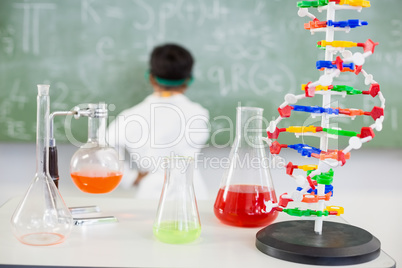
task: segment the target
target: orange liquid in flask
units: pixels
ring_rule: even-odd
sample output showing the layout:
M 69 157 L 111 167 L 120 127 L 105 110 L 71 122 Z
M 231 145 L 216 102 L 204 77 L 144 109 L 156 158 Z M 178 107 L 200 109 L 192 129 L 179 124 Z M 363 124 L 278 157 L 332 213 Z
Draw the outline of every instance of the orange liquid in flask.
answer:
M 71 176 L 75 184 L 78 188 L 84 192 L 97 194 L 110 192 L 116 188 L 120 182 L 123 175 L 121 172 L 115 171 L 80 171 L 71 173 Z
M 229 225 L 243 227 L 256 227 L 265 226 L 269 224 L 277 218 L 278 212 L 274 209 L 268 212 L 267 213 L 265 203 L 270 200 L 274 203 L 277 203 L 275 192 L 265 187 L 254 185 L 230 185 L 227 189 L 223 188 L 220 189 L 214 206 L 214 212 L 217 218 L 224 223 Z

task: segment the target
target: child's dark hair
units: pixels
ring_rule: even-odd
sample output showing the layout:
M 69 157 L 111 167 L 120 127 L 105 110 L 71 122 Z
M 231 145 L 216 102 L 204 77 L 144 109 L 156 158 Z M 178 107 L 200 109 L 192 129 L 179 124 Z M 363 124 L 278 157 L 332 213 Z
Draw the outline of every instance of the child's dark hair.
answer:
M 178 45 L 174 44 L 165 44 L 160 46 L 155 47 L 151 54 L 150 65 L 150 73 L 155 76 L 163 79 L 172 80 L 179 80 L 184 79 L 191 78 L 191 74 L 194 61 L 193 57 L 188 50 Z

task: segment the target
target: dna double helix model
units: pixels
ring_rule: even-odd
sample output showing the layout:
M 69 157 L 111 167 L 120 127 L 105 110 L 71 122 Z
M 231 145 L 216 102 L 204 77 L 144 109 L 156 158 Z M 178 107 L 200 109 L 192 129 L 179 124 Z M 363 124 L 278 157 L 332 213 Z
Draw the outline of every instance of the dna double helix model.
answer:
M 317 41 L 317 47 L 325 52 L 325 60 L 316 61 L 316 68 L 322 73 L 317 81 L 311 81 L 301 86 L 303 93 L 298 95 L 292 94 L 286 94 L 283 103 L 278 107 L 279 116 L 269 123 L 267 130 L 268 137 L 267 141 L 272 155 L 279 155 L 282 149 L 294 149 L 302 156 L 310 159 L 317 164 L 297 165 L 290 162 L 286 163 L 286 173 L 293 177 L 298 186 L 296 190 L 289 194 L 285 193 L 281 195 L 278 202 L 270 205 L 271 209 L 275 209 L 293 216 L 308 217 L 315 220 L 314 231 L 318 234 L 322 233 L 323 218 L 332 215 L 341 215 L 345 210 L 340 206 L 325 206 L 333 194 L 333 185 L 334 169 L 344 165 L 351 156 L 351 151 L 361 148 L 362 144 L 371 141 L 375 136 L 374 130 L 381 131 L 384 118 L 385 100 L 378 83 L 373 79 L 373 75 L 366 72 L 363 68 L 366 59 L 374 53 L 375 48 L 378 44 L 369 39 L 362 43 L 350 41 L 333 40 L 336 32 L 348 32 L 352 29 L 369 25 L 366 21 L 355 19 L 340 21 L 335 21 L 335 13 L 339 10 L 355 10 L 359 12 L 364 8 L 370 7 L 370 2 L 363 0 L 319 0 L 315 1 L 300 1 L 296 3 L 299 8 L 298 15 L 302 17 L 307 17 L 312 19 L 303 26 L 313 34 L 320 32 L 326 33 L 325 40 Z M 331 97 L 336 95 L 344 98 L 353 95 L 360 95 L 366 98 L 378 98 L 381 105 L 373 107 L 371 111 L 366 111 L 359 109 L 331 107 Z M 343 130 L 336 127 L 330 127 L 330 120 L 334 118 L 347 118 L 353 120 L 359 116 L 370 116 L 374 122 L 369 126 L 364 126 L 358 131 Z M 320 119 L 321 126 L 291 126 L 284 128 L 278 128 L 280 122 L 297 112 L 309 114 Z M 282 144 L 278 142 L 278 138 L 285 133 L 293 133 L 297 138 L 309 136 L 319 138 L 319 148 L 302 143 L 292 144 Z M 361 90 L 347 85 L 340 85 L 333 81 L 345 72 L 352 73 L 364 77 L 365 88 Z M 348 141 L 345 149 L 329 149 L 329 139 L 337 139 L 344 135 Z M 316 98 L 322 96 L 322 106 L 313 106 L 297 105 L 303 100 Z M 308 10 L 315 9 L 322 13 L 326 11 L 326 21 L 320 20 Z M 295 207 L 287 208 L 290 202 L 301 205 Z M 352 53 L 351 49 L 355 49 L 360 52 Z

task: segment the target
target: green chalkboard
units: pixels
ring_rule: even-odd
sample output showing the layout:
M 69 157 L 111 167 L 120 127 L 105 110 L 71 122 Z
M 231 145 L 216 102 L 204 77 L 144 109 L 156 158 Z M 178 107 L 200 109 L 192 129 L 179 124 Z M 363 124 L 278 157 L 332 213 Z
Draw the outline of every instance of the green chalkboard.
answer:
M 80 104 L 103 101 L 109 104 L 111 116 L 140 102 L 153 91 L 144 77 L 150 52 L 155 45 L 168 42 L 180 43 L 191 50 L 196 59 L 194 74 L 195 80 L 187 94 L 193 100 L 200 103 L 210 111 L 214 143 L 225 144 L 231 141 L 230 122 L 223 116 L 227 116 L 234 122 L 236 105 L 264 107 L 264 114 L 268 121 L 277 116 L 277 107 L 283 102 L 285 93 L 301 94 L 301 84 L 318 79 L 321 74 L 315 67 L 315 62 L 323 58 L 324 53 L 316 48 L 316 42 L 325 38 L 323 33 L 310 34 L 302 25 L 310 19 L 298 17 L 296 1 L 290 0 L 119 0 L 68 0 L 64 1 L 48 0 L 0 0 L 0 141 L 35 141 L 36 84 L 47 83 L 51 84 L 51 110 L 69 110 Z M 368 38 L 380 43 L 373 56 L 367 58 L 364 68 L 379 83 L 386 98 L 386 119 L 383 130 L 368 146 L 402 146 L 402 135 L 397 134 L 402 124 L 401 92 L 402 62 L 402 0 L 373 0 L 370 7 L 361 11 L 337 11 L 337 19 L 359 19 L 368 21 L 368 26 L 357 28 L 348 33 L 340 33 L 335 36 L 340 40 L 363 42 Z M 370 110 L 375 105 L 380 105 L 378 100 L 364 95 L 334 99 L 334 106 L 338 106 Z M 339 84 L 345 84 L 367 91 L 363 77 L 352 74 L 342 74 L 338 79 Z M 86 140 L 86 119 L 72 120 L 72 136 L 79 141 Z M 343 129 L 359 131 L 362 125 L 370 125 L 373 119 L 366 117 L 348 122 L 339 122 Z M 56 140 L 67 142 L 65 123 L 61 118 L 55 121 Z M 295 124 L 302 125 L 311 120 L 303 114 L 283 122 L 282 127 Z M 325 14 L 311 10 L 320 20 L 325 20 Z M 302 105 L 319 104 L 305 101 Z

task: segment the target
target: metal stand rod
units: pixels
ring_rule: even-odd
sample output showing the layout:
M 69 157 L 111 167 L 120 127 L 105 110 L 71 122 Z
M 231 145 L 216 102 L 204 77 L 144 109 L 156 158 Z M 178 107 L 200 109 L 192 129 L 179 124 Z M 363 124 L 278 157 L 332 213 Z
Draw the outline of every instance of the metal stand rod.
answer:
M 89 117 L 98 118 L 103 117 L 107 117 L 107 110 L 103 109 L 89 109 L 91 108 L 81 109 L 76 106 L 73 110 L 69 111 L 57 111 L 50 114 L 49 119 L 49 147 L 54 149 L 54 154 L 52 155 L 52 159 L 49 159 L 49 164 L 51 164 L 53 168 L 49 168 L 55 176 L 53 176 L 50 174 L 52 178 L 57 176 L 57 180 L 54 181 L 58 189 L 58 172 L 57 157 L 56 142 L 54 138 L 54 116 L 62 116 L 73 115 L 77 119 L 82 116 Z M 82 217 L 74 218 L 74 225 L 78 226 L 110 223 L 114 223 L 119 222 L 117 218 L 113 216 L 101 216 L 97 217 Z M 71 207 L 69 209 L 72 215 L 92 213 L 97 213 L 101 212 L 100 208 L 94 204 L 93 206 L 89 206 Z
M 97 213 L 101 212 L 100 208 L 96 205 L 92 205 L 94 206 L 87 206 L 73 207 L 69 207 L 69 209 L 72 215 L 80 214 L 93 213 Z
M 118 222 L 118 219 L 114 216 L 104 216 L 100 217 L 92 217 L 78 218 L 74 218 L 74 225 L 77 226 L 90 225 L 103 224 L 114 223 Z

